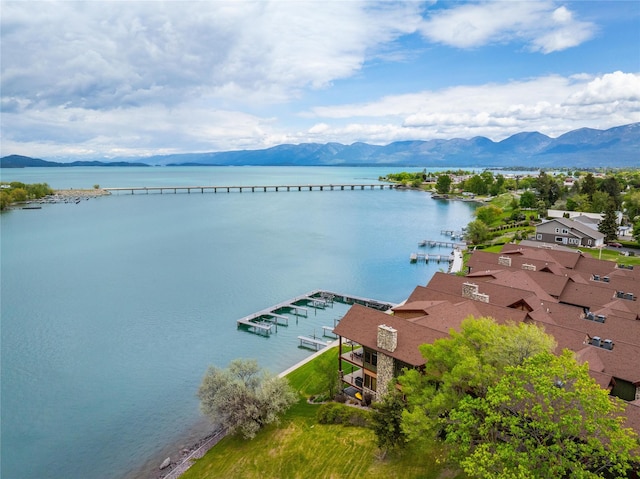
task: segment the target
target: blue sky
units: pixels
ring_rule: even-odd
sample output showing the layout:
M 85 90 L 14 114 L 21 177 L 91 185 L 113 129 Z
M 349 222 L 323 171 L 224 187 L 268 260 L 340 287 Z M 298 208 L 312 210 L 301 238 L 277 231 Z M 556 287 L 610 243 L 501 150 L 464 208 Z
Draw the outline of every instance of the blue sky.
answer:
M 515 1 L 450 2 L 322 0 L 235 1 L 111 1 L 1 1 L 1 155 L 20 154 L 56 160 L 132 157 L 160 154 L 264 148 L 284 143 L 326 142 L 387 144 L 399 140 L 487 137 L 497 141 L 522 131 L 537 131 L 553 137 L 581 127 L 604 129 L 640 121 L 640 1 Z

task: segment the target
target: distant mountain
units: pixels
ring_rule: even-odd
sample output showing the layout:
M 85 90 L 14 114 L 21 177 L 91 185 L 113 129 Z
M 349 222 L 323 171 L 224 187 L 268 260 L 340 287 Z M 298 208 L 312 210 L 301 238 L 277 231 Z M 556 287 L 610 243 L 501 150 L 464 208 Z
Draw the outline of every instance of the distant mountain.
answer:
M 116 166 L 150 166 L 145 163 L 135 163 L 123 161 L 110 162 L 94 161 L 76 161 L 68 163 L 55 162 L 38 159 L 20 155 L 11 155 L 0 158 L 0 168 L 13 168 L 36 167 L 65 167 L 88 166 L 113 167 Z
M 359 142 L 348 145 L 337 143 L 320 144 L 316 143 L 285 144 L 266 149 L 165 155 L 146 157 L 143 164 L 131 161 L 107 162 L 94 162 L 78 161 L 71 163 L 57 163 L 15 155 L 0 158 L 0 167 L 57 166 L 116 166 L 183 165 L 242 166 L 247 165 L 282 166 L 397 166 L 440 167 L 505 167 L 526 166 L 547 168 L 552 167 L 596 167 L 601 166 L 640 167 L 640 122 L 604 130 L 583 128 L 566 133 L 555 139 L 537 132 L 522 132 L 498 142 L 482 137 L 464 139 L 399 141 L 384 146 L 374 145 Z

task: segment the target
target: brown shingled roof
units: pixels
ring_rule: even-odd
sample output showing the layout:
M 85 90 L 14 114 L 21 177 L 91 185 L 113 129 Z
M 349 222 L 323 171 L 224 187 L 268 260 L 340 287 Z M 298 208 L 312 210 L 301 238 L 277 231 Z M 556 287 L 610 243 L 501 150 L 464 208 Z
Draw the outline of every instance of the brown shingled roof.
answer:
M 395 358 L 414 366 L 424 365 L 425 361 L 419 350 L 419 346 L 426 343 L 431 343 L 438 339 L 447 337 L 448 333 L 438 331 L 419 325 L 414 324 L 409 321 L 369 308 L 355 304 L 349 310 L 334 329 L 335 334 L 351 340 L 376 351 L 381 351 L 389 356 L 389 351 L 383 351 L 377 347 L 377 334 L 378 326 L 384 324 L 397 330 L 398 335 L 397 348 L 391 355 Z

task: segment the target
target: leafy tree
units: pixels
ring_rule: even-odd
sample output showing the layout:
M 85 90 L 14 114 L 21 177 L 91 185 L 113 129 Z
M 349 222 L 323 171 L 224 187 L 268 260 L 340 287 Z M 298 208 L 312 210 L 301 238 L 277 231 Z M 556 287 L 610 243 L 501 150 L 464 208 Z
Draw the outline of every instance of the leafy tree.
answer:
M 569 211 L 576 211 L 587 212 L 591 211 L 591 204 L 588 195 L 584 194 L 578 194 L 567 198 L 566 206 Z
M 340 387 L 340 382 L 335 362 L 330 354 L 323 354 L 317 358 L 315 362 L 316 366 L 316 381 L 323 391 L 324 390 L 328 398 L 334 398 Z
M 469 223 L 466 230 L 465 237 L 466 240 L 473 244 L 479 244 L 487 240 L 490 236 L 490 232 L 488 226 L 483 222 L 479 220 L 476 220 Z
M 527 176 L 518 180 L 518 187 L 519 189 L 528 190 L 534 187 L 535 185 L 535 179 L 531 177 Z
M 638 447 L 636 433 L 623 427 L 622 402 L 613 398 L 589 376 L 587 365 L 578 365 L 570 351 L 566 350 L 559 357 L 545 351 L 526 360 L 522 364 L 506 367 L 498 383 L 489 387 L 485 396 L 465 396 L 451 415 L 446 430 L 446 441 L 454 446 L 461 466 L 470 477 L 486 479 L 572 477 L 578 478 L 601 477 L 624 477 L 632 462 L 640 459 L 633 451 Z
M 585 177 L 580 183 L 580 192 L 587 195 L 590 201 L 593 193 L 596 191 L 597 187 L 595 179 L 592 173 L 588 173 Z
M 551 207 L 559 198 L 561 193 L 560 186 L 554 179 L 554 178 L 542 171 L 536 179 L 536 187 L 538 194 L 538 199 L 545 202 L 547 208 Z
M 231 362 L 227 369 L 222 369 L 211 366 L 205 375 L 198 391 L 201 409 L 213 422 L 219 423 L 231 432 L 240 431 L 245 438 L 253 438 L 261 427 L 277 420 L 280 414 L 287 410 L 297 399 L 295 392 L 291 389 L 286 379 L 268 375 L 265 371 L 260 369 L 255 360 L 242 360 L 238 359 Z
M 464 188 L 465 190 L 478 195 L 486 195 L 488 192 L 488 188 L 483 178 L 477 174 L 467 179 L 464 183 Z
M 605 235 L 605 242 L 615 241 L 617 238 L 618 229 L 617 218 L 615 207 L 613 200 L 611 200 L 608 205 L 603 218 L 598 226 L 598 230 Z
M 446 174 L 442 174 L 437 177 L 436 185 L 435 186 L 437 193 L 442 194 L 449 194 L 452 181 L 450 176 Z
M 27 192 L 24 188 L 20 187 L 19 187 L 11 189 L 11 193 L 12 201 L 15 202 L 19 202 L 26 201 L 28 196 Z
M 592 194 L 591 199 L 592 206 L 591 207 L 591 211 L 595 213 L 601 213 L 605 211 L 611 199 L 610 195 L 606 192 L 601 191 L 597 191 Z
M 620 194 L 621 188 L 620 184 L 617 179 L 613 176 L 607 176 L 602 182 L 599 187 L 600 191 L 608 193 L 610 197 L 614 200 L 616 208 L 619 208 L 621 204 L 621 199 Z
M 427 361 L 423 373 L 413 370 L 408 371 L 398 379 L 407 398 L 408 407 L 403 416 L 403 429 L 410 439 L 435 437 L 443 431 L 448 422 L 449 412 L 457 407 L 461 400 L 467 395 L 475 397 L 484 397 L 489 386 L 496 384 L 506 367 L 521 364 L 525 359 L 544 351 L 552 351 L 555 347 L 554 339 L 537 326 L 523 323 L 517 324 L 499 325 L 490 318 L 467 319 L 462 324 L 459 332 L 452 331 L 450 337 L 438 340 L 431 344 L 421 345 L 420 350 Z
M 627 216 L 631 222 L 634 222 L 637 216 L 640 216 L 640 191 L 635 190 L 631 192 L 625 196 L 623 205 Z
M 638 220 L 634 225 L 632 231 L 632 235 L 635 240 L 639 245 L 640 243 L 640 220 Z
M 520 207 L 523 208 L 532 208 L 536 206 L 536 197 L 534 193 L 530 191 L 524 191 L 520 197 Z
M 405 434 L 402 429 L 402 416 L 405 406 L 401 393 L 394 387 L 390 387 L 388 393 L 384 396 L 382 400 L 373 404 L 373 412 L 371 426 L 376 436 L 377 445 L 385 454 L 388 450 L 401 447 L 405 444 L 407 439 Z
M 497 196 L 505 191 L 505 179 L 502 174 L 498 174 L 494 179 L 496 180 L 489 185 L 489 191 L 492 196 Z
M 475 217 L 487 225 L 493 224 L 500 216 L 503 212 L 503 210 L 495 205 L 490 204 L 477 208 L 474 212 Z

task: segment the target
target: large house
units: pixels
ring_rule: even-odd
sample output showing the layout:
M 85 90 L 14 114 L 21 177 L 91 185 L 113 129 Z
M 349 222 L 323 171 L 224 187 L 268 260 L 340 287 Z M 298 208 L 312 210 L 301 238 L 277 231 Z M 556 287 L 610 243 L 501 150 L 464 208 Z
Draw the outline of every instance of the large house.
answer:
M 557 353 L 566 348 L 574 351 L 579 362 L 588 363 L 590 374 L 599 385 L 627 402 L 628 423 L 640 434 L 640 268 L 634 269 L 595 259 L 578 252 L 554 250 L 509 244 L 498 254 L 476 251 L 470 257 L 466 277 L 437 272 L 427 285 L 416 287 L 404 303 L 393 308 L 392 315 L 354 304 L 333 331 L 341 338 L 339 368 L 343 382 L 373 399 L 381 398 L 403 368 L 420 368 L 426 363 L 419 351 L 419 346 L 448 336 L 450 329 L 457 329 L 466 317 L 490 316 L 500 323 L 522 321 L 539 325 L 557 340 Z
M 536 228 L 536 240 L 549 243 L 580 247 L 596 247 L 604 245 L 604 234 L 599 232 L 594 228 L 581 222 L 565 218 L 555 218 L 539 224 Z

